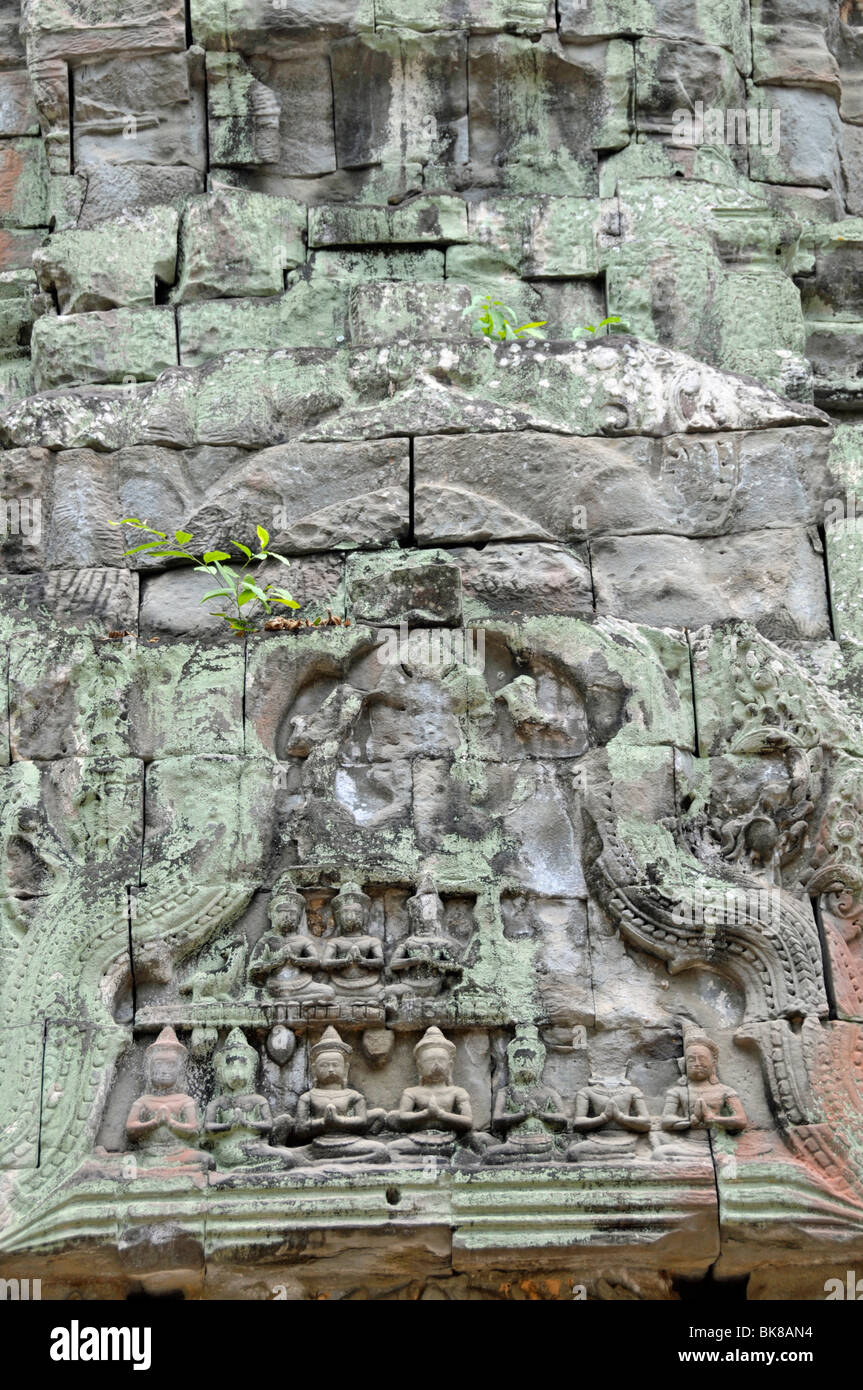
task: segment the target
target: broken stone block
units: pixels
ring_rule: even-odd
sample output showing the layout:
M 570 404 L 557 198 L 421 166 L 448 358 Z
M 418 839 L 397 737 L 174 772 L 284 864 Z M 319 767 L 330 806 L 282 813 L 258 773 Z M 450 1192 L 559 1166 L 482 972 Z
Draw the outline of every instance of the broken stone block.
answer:
M 461 573 L 465 617 L 468 622 L 489 617 L 509 620 L 530 615 L 564 614 L 590 617 L 593 612 L 593 597 L 590 571 L 584 548 L 573 549 L 551 544 L 492 544 L 480 548 L 456 547 L 447 552 L 457 564 Z
M 819 639 L 831 634 L 823 562 L 804 529 L 763 531 L 716 539 L 692 540 L 677 536 L 603 537 L 592 545 L 591 559 L 598 612 L 659 626 L 661 621 L 681 628 L 694 628 L 731 619 L 753 623 L 765 635 L 780 641 L 794 638 Z
M 205 298 L 278 294 L 284 289 L 284 273 L 304 261 L 305 209 L 291 200 L 270 198 L 264 195 L 225 190 L 190 200 L 184 210 L 180 227 L 180 249 L 178 282 L 173 296 L 178 303 Z
M 372 624 L 406 623 L 410 626 L 442 625 L 455 626 L 462 621 L 462 595 L 460 570 L 446 552 L 430 550 L 411 552 L 387 550 L 374 555 L 354 555 L 348 557 L 346 569 L 347 606 L 357 621 Z
M 171 208 L 161 207 L 146 210 L 103 223 L 97 228 L 55 233 L 34 257 L 34 268 L 41 288 L 56 293 L 61 315 L 139 305 L 150 306 L 154 304 L 157 282 L 172 284 L 176 272 L 178 213 Z
M 173 311 L 166 306 L 152 309 L 127 309 L 60 316 L 46 315 L 37 320 L 32 341 L 33 376 L 36 390 L 43 391 L 58 386 L 87 382 L 120 382 L 124 380 L 150 380 L 177 363 L 177 344 Z
M 841 129 L 840 157 L 845 195 L 845 205 L 848 212 L 858 217 L 863 216 L 863 192 L 861 192 L 861 180 L 863 180 L 863 126 L 843 123 Z
M 619 148 L 629 141 L 628 110 L 634 70 L 631 45 L 620 43 L 566 46 L 550 35 L 535 43 L 509 35 L 470 38 L 469 52 L 470 90 L 470 158 L 475 177 L 491 187 L 502 183 L 511 192 L 573 193 L 591 197 L 596 191 L 596 151 Z
M 340 168 L 362 168 L 372 165 L 412 166 L 426 163 L 428 176 L 435 170 L 467 162 L 467 119 L 466 40 L 459 33 L 441 33 L 420 37 L 383 30 L 372 36 L 337 41 L 331 48 L 337 159 Z
M 120 59 L 113 57 L 76 66 L 74 80 L 74 143 L 75 169 L 85 172 L 102 164 L 140 163 L 165 166 L 182 165 L 203 170 L 205 163 L 204 108 L 201 84 L 195 80 L 198 66 L 194 55 L 167 53 Z
M 71 124 L 71 78 L 68 64 L 61 58 L 47 58 L 29 62 L 29 69 L 34 99 L 38 113 L 50 176 L 69 177 L 72 171 Z
M 467 206 L 460 197 L 442 196 L 414 198 L 399 206 L 391 207 L 328 205 L 311 208 L 309 214 L 309 247 L 316 247 L 373 244 L 428 244 L 468 241 L 468 219 Z
M 210 161 L 213 166 L 277 164 L 280 157 L 279 121 L 281 105 L 275 93 L 255 78 L 240 53 L 216 53 L 206 54 L 207 90 L 207 112 Z
M 333 82 L 327 52 L 315 46 L 294 47 L 285 54 L 275 57 L 269 55 L 269 50 L 251 55 L 246 60 L 251 76 L 263 90 L 254 89 L 249 98 L 255 101 L 256 123 L 261 112 L 262 130 L 269 131 L 273 116 L 277 116 L 277 145 L 270 168 L 285 178 L 315 177 L 336 171 L 337 166 L 333 114 Z M 272 192 L 287 192 L 291 190 L 274 188 Z M 317 194 L 307 201 L 317 201 Z
M 47 226 L 47 198 L 48 170 L 44 145 L 39 138 L 19 137 L 0 141 L 0 227 L 12 227 L 25 228 Z
M 350 293 L 349 306 L 351 339 L 355 344 L 389 342 L 398 338 L 455 338 L 468 336 L 470 331 L 469 312 L 473 297 L 470 287 L 448 279 L 441 284 L 416 284 L 380 281 L 355 286 Z

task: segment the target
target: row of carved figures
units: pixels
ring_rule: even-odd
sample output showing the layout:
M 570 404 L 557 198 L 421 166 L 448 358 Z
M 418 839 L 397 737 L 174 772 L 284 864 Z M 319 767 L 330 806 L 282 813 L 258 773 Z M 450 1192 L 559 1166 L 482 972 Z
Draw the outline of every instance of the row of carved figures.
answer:
M 310 1050 L 312 1087 L 299 1097 L 295 1114 L 273 1116 L 268 1101 L 256 1091 L 260 1055 L 236 1027 L 213 1055 L 218 1092 L 209 1103 L 201 1126 L 195 1100 L 185 1092 L 184 1072 L 187 1050 L 168 1026 L 146 1050 L 146 1091 L 133 1103 L 126 1124 L 127 1136 L 144 1163 L 229 1168 L 242 1165 L 291 1167 L 320 1164 L 448 1161 L 459 1153 L 486 1164 L 547 1161 L 619 1161 L 634 1158 L 640 1134 L 649 1136 L 652 1157 L 693 1156 L 692 1135 L 715 1130 L 737 1133 L 748 1123 L 738 1095 L 717 1077 L 717 1044 L 698 1030 L 685 1033 L 680 1082 L 668 1089 L 661 1117 L 651 1117 L 642 1091 L 624 1077 L 595 1077 L 577 1092 L 571 1117 L 558 1091 L 541 1081 L 545 1051 L 535 1026 L 520 1027 L 507 1050 L 509 1082 L 496 1095 L 490 1133 L 475 1130 L 469 1092 L 452 1081 L 456 1046 L 433 1025 L 413 1047 L 419 1082 L 403 1091 L 397 1110 L 369 1108 L 363 1095 L 349 1085 L 350 1045 L 330 1026 Z
M 246 984 L 262 991 L 274 1000 L 324 1004 L 339 998 L 365 1002 L 382 1000 L 395 1003 L 401 994 L 434 995 L 461 979 L 463 945 L 445 931 L 442 903 L 431 877 L 425 876 L 407 903 L 411 931 L 386 960 L 381 939 L 368 931 L 371 900 L 358 883 L 345 882 L 330 904 L 337 934 L 320 943 L 306 930 L 306 901 L 285 876 L 274 885 L 269 902 L 270 929 L 258 940 L 248 957 L 245 936 L 238 931 L 214 943 L 202 956 L 194 973 L 179 988 L 196 1002 L 234 998 Z M 384 981 L 385 970 L 393 978 Z

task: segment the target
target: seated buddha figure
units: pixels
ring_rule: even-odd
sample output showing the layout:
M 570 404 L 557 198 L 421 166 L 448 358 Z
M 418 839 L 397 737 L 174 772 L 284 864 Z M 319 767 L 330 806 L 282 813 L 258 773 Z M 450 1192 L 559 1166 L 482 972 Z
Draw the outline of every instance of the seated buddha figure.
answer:
M 330 984 L 339 998 L 362 1002 L 376 1001 L 380 998 L 384 960 L 383 947 L 379 938 L 367 931 L 371 901 L 356 882 L 345 882 L 332 901 L 332 911 L 337 933 L 325 943 L 322 961 L 323 970 L 328 973 Z
M 200 1131 L 195 1100 L 184 1091 L 184 1073 L 187 1050 L 177 1037 L 173 1028 L 165 1027 L 145 1052 L 145 1092 L 135 1100 L 130 1109 L 126 1124 L 126 1135 L 135 1146 L 140 1160 L 148 1166 L 163 1165 L 212 1168 L 212 1156 L 191 1146 Z
M 734 1134 L 746 1128 L 747 1119 L 742 1103 L 734 1090 L 720 1081 L 717 1074 L 718 1048 L 716 1043 L 699 1030 L 687 1029 L 684 1038 L 683 1074 L 680 1081 L 666 1092 L 661 1125 L 668 1139 L 658 1137 L 653 1152 L 658 1157 L 689 1157 L 703 1151 L 708 1134 L 712 1129 Z
M 433 996 L 441 993 L 450 985 L 458 982 L 463 972 L 459 959 L 462 953 L 461 944 L 446 933 L 443 923 L 443 905 L 430 875 L 422 877 L 415 896 L 407 900 L 407 908 L 412 931 L 396 948 L 390 960 L 389 970 L 400 981 L 392 990 L 393 994 L 408 993 L 424 996 Z
M 586 1086 L 577 1091 L 572 1129 L 578 1136 L 566 1151 L 567 1161 L 616 1162 L 635 1159 L 639 1134 L 650 1132 L 651 1124 L 650 1114 L 642 1091 L 623 1076 L 591 1077 Z
M 258 1053 L 247 1041 L 242 1031 L 236 1026 L 229 1034 L 222 1047 L 216 1050 L 213 1061 L 215 1076 L 221 1092 L 207 1105 L 204 1128 L 206 1141 L 212 1146 L 218 1169 L 233 1168 L 243 1164 L 285 1161 L 286 1156 L 294 1163 L 287 1151 L 271 1148 L 267 1141 L 273 1122 L 269 1104 L 263 1096 L 255 1092 L 259 1063 Z
M 398 1111 L 391 1111 L 387 1118 L 388 1127 L 400 1131 L 401 1136 L 389 1144 L 394 1156 L 421 1159 L 426 1156 L 450 1158 L 460 1140 L 466 1144 L 474 1138 L 471 1102 L 467 1090 L 453 1084 L 452 1071 L 456 1047 L 433 1025 L 425 1033 L 413 1049 L 420 1084 L 404 1089 Z
M 541 1082 L 546 1053 L 535 1027 L 522 1026 L 507 1049 L 509 1083 L 496 1093 L 491 1127 L 503 1136 L 503 1141 L 486 1148 L 483 1155 L 483 1163 L 495 1165 L 507 1163 L 552 1161 L 558 1156 L 555 1139 L 569 1124 L 559 1092 Z
M 268 912 L 272 930 L 265 932 L 253 948 L 248 965 L 248 977 L 252 984 L 263 987 L 270 998 L 280 1001 L 294 999 L 324 1003 L 334 998 L 334 990 L 321 975 L 321 961 L 317 943 L 306 931 L 306 903 L 302 895 L 295 890 L 285 874 L 276 883 L 271 892 Z
M 353 1050 L 330 1025 L 310 1052 L 313 1081 L 312 1088 L 300 1096 L 292 1131 L 292 1140 L 304 1146 L 293 1150 L 297 1164 L 324 1162 L 342 1165 L 348 1163 L 385 1163 L 391 1159 L 386 1144 L 367 1137 L 371 1130 L 382 1126 L 386 1112 L 378 1109 L 368 1110 L 363 1095 L 348 1085 L 348 1060 Z

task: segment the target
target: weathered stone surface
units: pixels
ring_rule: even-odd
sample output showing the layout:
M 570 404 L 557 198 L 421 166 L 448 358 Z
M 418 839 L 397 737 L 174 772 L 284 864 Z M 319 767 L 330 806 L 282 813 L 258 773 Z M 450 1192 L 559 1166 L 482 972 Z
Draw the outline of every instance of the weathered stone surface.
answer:
M 562 192 L 592 196 L 596 183 L 596 150 L 619 148 L 628 142 L 627 96 L 633 81 L 632 47 L 622 43 L 570 47 L 560 44 L 556 37 L 545 36 L 537 43 L 512 36 L 470 39 L 470 161 L 475 174 L 485 185 L 502 185 L 512 192 Z
M 61 57 L 75 58 L 109 52 L 147 51 L 152 52 L 179 51 L 185 48 L 183 6 L 176 0 L 136 0 L 106 15 L 99 4 L 91 0 L 39 0 L 34 4 L 28 5 L 22 29 L 32 51 L 41 59 Z
M 26 69 L 18 71 L 4 71 L 0 93 L 0 137 L 33 135 L 39 133 L 39 122 L 29 75 Z
M 500 30 L 537 34 L 555 28 L 554 8 L 545 0 L 492 0 L 491 4 L 482 0 L 435 0 L 420 11 L 410 0 L 379 0 L 375 7 L 375 20 L 377 27 L 429 31 L 467 28 L 472 32 L 494 32 Z
M 355 286 L 350 292 L 349 307 L 351 339 L 354 344 L 381 343 L 410 338 L 419 328 L 425 337 L 452 340 L 469 336 L 469 310 L 474 298 L 469 287 L 447 279 L 444 285 L 374 282 Z
M 199 369 L 179 369 L 133 391 L 56 392 L 33 398 L 6 411 L 0 426 L 7 447 L 36 441 L 53 448 L 88 447 L 115 449 L 131 443 L 230 444 L 259 448 L 295 435 L 310 439 L 361 439 L 407 434 L 538 429 L 561 433 L 660 436 L 674 433 L 734 430 L 824 422 L 826 418 L 811 407 L 782 399 L 748 379 L 725 376 L 680 354 L 622 337 L 587 344 L 549 343 L 537 348 L 515 343 L 400 344 L 382 348 L 356 348 L 347 353 L 309 349 L 228 354 Z M 649 394 L 636 388 L 649 372 L 652 383 Z
M 131 638 L 95 641 L 84 636 L 57 637 L 34 648 L 21 639 L 13 639 L 10 655 L 10 729 L 12 759 L 53 759 L 71 756 L 103 756 L 157 758 L 186 753 L 239 753 L 242 749 L 243 650 L 237 639 L 219 648 L 180 644 L 159 648 L 148 645 L 137 647 Z M 117 708 L 123 709 L 125 720 L 115 718 Z
M 225 47 L 228 39 L 243 51 L 269 50 L 275 45 L 295 46 L 298 38 L 355 34 L 374 30 L 375 18 L 372 0 L 336 0 L 324 10 L 312 0 L 289 0 L 282 6 L 270 0 L 263 4 L 252 4 L 247 0 L 231 0 L 228 5 L 212 0 L 193 0 L 191 16 L 194 41 L 214 49 Z
M 387 207 L 332 205 L 313 208 L 309 215 L 309 247 L 375 244 L 435 244 L 468 241 L 468 212 L 466 204 L 460 198 L 450 197 L 415 198 L 401 206 Z
M 34 255 L 34 266 L 41 289 L 56 293 L 60 314 L 75 313 L 138 305 L 154 305 L 157 281 L 167 285 L 173 283 L 176 269 L 178 215 L 172 208 L 160 207 L 129 215 L 88 230 L 58 232 Z
M 256 79 L 240 54 L 215 52 L 206 54 L 207 94 L 207 123 L 211 163 L 220 166 L 269 164 L 278 162 L 280 147 L 279 128 L 280 104 L 274 92 Z
M 39 391 L 85 382 L 120 382 L 126 380 L 150 380 L 177 363 L 177 347 L 174 315 L 169 307 L 149 309 L 119 309 L 111 311 L 57 316 L 45 315 L 36 321 L 32 343 L 32 357 L 35 389 Z
M 692 536 L 742 532 L 766 527 L 819 524 L 824 503 L 836 488 L 827 458 L 828 432 L 804 428 L 691 437 L 675 435 L 663 439 L 567 439 L 533 432 L 499 436 L 419 438 L 415 441 L 416 531 L 422 543 L 464 540 L 579 539 L 586 535 L 666 532 Z
M 404 623 L 414 626 L 436 624 L 450 626 L 459 624 L 462 616 L 462 588 L 459 568 L 446 552 L 428 550 L 404 555 L 388 550 L 374 556 L 348 556 L 346 572 L 346 592 L 349 609 L 357 621 L 371 624 Z
M 395 166 L 410 171 L 426 165 L 425 175 L 467 162 L 467 117 L 466 40 L 458 33 L 437 33 L 420 37 L 382 29 L 373 36 L 337 41 L 331 46 L 337 162 L 340 168 L 361 168 L 372 165 Z
M 37 137 L 18 137 L 0 140 L 0 228 L 12 227 L 29 228 L 47 225 L 47 195 L 48 173 L 44 146 Z
M 744 0 L 720 0 L 708 7 L 691 0 L 656 0 L 650 4 L 645 0 L 559 0 L 559 33 L 565 41 L 583 43 L 600 38 L 646 34 L 658 35 L 727 47 L 733 52 L 741 72 L 749 71 L 751 64 L 750 23 L 748 6 Z
M 794 0 L 779 12 L 763 0 L 752 0 L 753 72 L 755 82 L 821 90 L 838 97 L 840 89 L 838 65 L 827 44 L 828 4 L 823 0 L 804 4 Z
M 206 162 L 203 98 L 200 65 L 195 55 L 169 53 L 120 61 L 114 58 L 82 64 L 75 69 L 75 168 L 84 172 L 104 164 L 142 163 L 163 166 L 180 165 L 202 170 Z
M 594 610 L 590 570 L 584 551 L 555 545 L 526 543 L 522 544 L 490 544 L 480 549 L 457 547 L 448 552 L 460 567 L 465 616 L 469 621 L 487 617 L 510 619 L 530 615 L 563 614 L 577 616 L 590 616 Z
M 89 171 L 86 182 L 86 194 L 81 212 L 81 227 L 94 226 L 109 218 L 116 218 L 130 208 L 141 209 L 161 205 L 169 205 L 179 210 L 189 195 L 202 192 L 204 187 L 203 174 L 198 170 L 184 166 L 159 166 L 126 163 L 118 165 L 100 164 Z
M 0 628 L 7 640 L 26 632 L 45 633 L 72 628 L 92 632 L 105 639 L 109 631 L 124 630 L 134 636 L 138 622 L 138 576 L 125 569 L 82 568 L 67 570 L 57 569 L 35 574 L 0 576 Z
M 227 190 L 192 200 L 185 207 L 180 226 L 180 247 L 177 286 L 173 296 L 179 302 L 236 295 L 264 295 L 280 293 L 284 287 L 284 273 L 304 260 L 305 211 L 292 201 Z
M 730 619 L 753 622 L 765 635 L 778 639 L 823 637 L 829 635 L 830 625 L 822 556 L 816 553 L 805 531 L 777 529 L 695 543 L 682 537 L 654 536 L 597 539 L 590 552 L 598 610 L 656 626 L 659 615 L 676 627 L 694 628 Z

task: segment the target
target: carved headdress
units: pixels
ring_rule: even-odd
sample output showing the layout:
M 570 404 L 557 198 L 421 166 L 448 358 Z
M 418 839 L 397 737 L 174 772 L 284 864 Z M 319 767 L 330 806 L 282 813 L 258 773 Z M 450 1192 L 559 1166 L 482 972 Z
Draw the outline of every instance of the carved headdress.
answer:
M 423 1036 L 417 1043 L 413 1050 L 415 1058 L 419 1058 L 423 1051 L 433 1047 L 445 1049 L 451 1061 L 456 1054 L 456 1046 L 444 1036 L 438 1027 L 433 1025 L 429 1027 Z
M 180 1060 L 184 1060 L 187 1054 L 187 1048 L 178 1038 L 172 1026 L 165 1026 L 153 1043 L 149 1045 L 146 1051 L 147 1059 L 162 1055 L 171 1055 Z
M 342 884 L 332 902 L 333 915 L 337 923 L 341 922 L 342 909 L 349 903 L 359 903 L 367 914 L 371 906 L 371 900 L 364 892 L 358 882 L 350 880 Z
M 353 1050 L 352 1046 L 344 1042 L 334 1027 L 330 1024 L 325 1031 L 321 1038 L 310 1050 L 310 1057 L 313 1062 L 323 1053 L 335 1051 L 339 1051 L 347 1058 L 352 1054 Z

